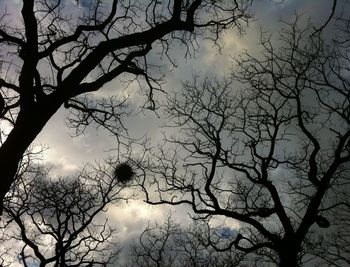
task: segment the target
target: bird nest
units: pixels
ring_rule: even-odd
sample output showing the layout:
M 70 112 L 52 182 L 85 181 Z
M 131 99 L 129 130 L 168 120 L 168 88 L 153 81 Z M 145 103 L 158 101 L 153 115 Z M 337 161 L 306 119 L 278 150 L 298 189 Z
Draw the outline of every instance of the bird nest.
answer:
M 122 183 L 126 183 L 130 181 L 133 177 L 134 176 L 134 172 L 130 164 L 125 162 L 126 163 L 121 163 L 115 167 L 114 176 L 118 181 Z

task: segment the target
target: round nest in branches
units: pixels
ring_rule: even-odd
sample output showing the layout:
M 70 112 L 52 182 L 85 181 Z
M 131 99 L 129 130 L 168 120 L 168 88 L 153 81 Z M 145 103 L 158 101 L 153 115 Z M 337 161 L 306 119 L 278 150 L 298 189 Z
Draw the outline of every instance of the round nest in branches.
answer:
M 134 172 L 130 164 L 125 162 L 126 163 L 121 163 L 115 167 L 114 176 L 118 181 L 122 183 L 126 183 L 130 181 L 133 177 L 134 176 Z

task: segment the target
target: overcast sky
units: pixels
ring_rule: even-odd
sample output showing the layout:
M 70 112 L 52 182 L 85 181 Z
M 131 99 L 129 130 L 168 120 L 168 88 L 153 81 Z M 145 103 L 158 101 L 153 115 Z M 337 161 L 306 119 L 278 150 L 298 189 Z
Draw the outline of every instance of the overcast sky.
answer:
M 184 55 L 181 49 L 175 49 L 175 54 L 178 67 L 167 74 L 166 82 L 163 86 L 164 91 L 175 90 L 181 87 L 181 82 L 191 78 L 191 73 L 195 72 L 200 74 L 211 73 L 221 76 L 229 73 L 232 65 L 231 57 L 237 56 L 242 50 L 246 49 L 250 52 L 255 53 L 259 52 L 258 43 L 260 27 L 272 34 L 277 34 L 281 25 L 279 20 L 291 21 L 296 12 L 303 13 L 305 17 L 311 17 L 315 25 L 319 25 L 327 20 L 330 13 L 333 0 L 255 0 L 252 9 L 255 21 L 251 22 L 244 35 L 240 36 L 234 31 L 225 33 L 223 37 L 223 49 L 220 55 L 217 48 L 206 42 L 200 42 L 200 48 L 196 58 L 184 59 Z M 116 146 L 115 139 L 102 130 L 96 131 L 91 127 L 81 136 L 72 138 L 73 132 L 65 126 L 64 119 L 66 112 L 61 109 L 49 122 L 37 139 L 35 143 L 44 145 L 50 148 L 45 152 L 46 160 L 55 166 L 54 171 L 61 175 L 71 174 L 85 163 L 105 158 L 109 155 L 110 149 Z M 116 223 L 122 239 L 129 239 L 130 235 L 135 236 L 142 230 L 149 220 L 161 220 L 168 211 L 169 207 L 148 207 L 140 200 L 110 210 L 110 216 Z M 161 122 L 153 112 L 147 111 L 140 113 L 126 122 L 129 128 L 131 136 L 138 137 L 146 135 L 158 141 L 161 137 L 159 126 Z M 129 93 L 131 103 L 137 111 L 145 99 L 140 97 L 136 86 L 128 89 L 125 93 Z M 103 92 L 110 92 L 114 90 L 118 93 L 122 92 L 121 84 L 118 79 L 106 85 Z M 177 217 L 189 222 L 185 210 L 181 209 Z M 342 1 L 338 1 L 338 9 L 341 9 Z
M 167 74 L 163 87 L 164 91 L 175 90 L 181 87 L 181 81 L 190 80 L 192 72 L 202 74 L 211 73 L 221 76 L 229 73 L 232 62 L 231 58 L 237 55 L 245 49 L 252 53 L 256 53 L 260 50 L 258 46 L 260 27 L 264 30 L 276 35 L 281 25 L 280 20 L 292 21 L 296 11 L 306 18 L 310 16 L 315 25 L 319 25 L 326 20 L 330 12 L 332 4 L 332 0 L 257 0 L 253 2 L 252 11 L 255 21 L 251 22 L 244 35 L 240 36 L 234 31 L 226 32 L 223 37 L 223 48 L 220 55 L 217 48 L 208 42 L 200 42 L 200 49 L 195 58 L 185 59 L 182 49 L 175 50 L 175 56 L 178 67 Z M 95 131 L 92 126 L 84 135 L 73 138 L 74 132 L 66 127 L 64 122 L 65 110 L 61 109 L 50 121 L 37 139 L 37 143 L 50 147 L 46 154 L 48 159 L 63 168 L 63 173 L 78 169 L 82 162 L 93 161 L 107 156 L 109 149 L 115 145 L 115 140 L 103 131 Z M 126 121 L 132 136 L 140 136 L 147 134 L 153 138 L 159 137 L 159 128 L 160 120 L 150 111 L 145 111 Z M 146 99 L 139 96 L 137 85 L 127 89 L 130 98 L 129 102 L 134 106 L 136 112 Z M 124 88 L 122 84 L 116 79 L 105 86 L 103 92 L 115 92 L 120 93 Z M 340 1 L 339 9 L 342 1 Z
M 191 78 L 191 73 L 197 72 L 202 74 L 211 73 L 222 76 L 230 72 L 232 64 L 231 57 L 236 56 L 245 49 L 255 54 L 260 50 L 257 44 L 259 40 L 260 28 L 276 35 L 281 25 L 280 20 L 291 21 L 296 12 L 303 14 L 307 17 L 311 16 L 316 26 L 326 21 L 330 13 L 332 4 L 332 0 L 256 0 L 251 8 L 255 20 L 248 25 L 245 35 L 240 36 L 234 31 L 227 32 L 223 37 L 223 48 L 220 55 L 217 48 L 208 42 L 200 42 L 200 49 L 195 58 L 189 59 L 184 59 L 184 54 L 180 49 L 175 51 L 178 67 L 167 74 L 166 82 L 163 87 L 164 91 L 175 90 L 181 87 L 181 82 Z M 73 132 L 65 126 L 64 119 L 66 114 L 64 110 L 60 110 L 49 122 L 37 139 L 35 143 L 44 145 L 49 148 L 46 152 L 46 159 L 56 167 L 55 171 L 62 175 L 69 174 L 77 170 L 84 163 L 106 158 L 110 153 L 110 149 L 116 146 L 114 138 L 102 130 L 96 131 L 91 127 L 81 136 L 72 138 Z M 147 207 L 141 200 L 116 209 L 116 216 L 113 216 L 121 230 L 121 234 L 140 229 L 150 218 L 162 218 L 166 212 L 168 207 Z M 136 137 L 147 135 L 155 140 L 161 139 L 159 126 L 161 122 L 151 110 L 140 113 L 126 122 L 130 130 L 130 135 Z M 145 99 L 138 96 L 137 86 L 127 89 L 130 95 L 130 100 L 137 110 L 143 103 Z M 106 85 L 105 91 L 115 90 L 121 92 L 122 86 L 118 79 Z M 337 7 L 341 8 L 341 0 Z M 185 216 L 182 212 L 181 217 Z

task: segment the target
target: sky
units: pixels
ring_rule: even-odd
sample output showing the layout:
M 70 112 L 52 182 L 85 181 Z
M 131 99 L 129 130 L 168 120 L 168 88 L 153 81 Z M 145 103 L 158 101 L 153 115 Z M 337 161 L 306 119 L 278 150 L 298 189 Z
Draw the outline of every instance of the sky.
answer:
M 220 54 L 217 48 L 210 43 L 204 41 L 200 42 L 200 49 L 195 58 L 185 59 L 182 51 L 174 49 L 178 67 L 166 75 L 166 81 L 162 88 L 167 91 L 181 88 L 181 81 L 189 80 L 194 72 L 202 74 L 210 73 L 221 76 L 229 73 L 232 65 L 232 59 L 245 49 L 254 54 L 259 52 L 258 45 L 260 29 L 267 31 L 273 35 L 277 35 L 278 30 L 281 26 L 280 20 L 292 21 L 296 12 L 304 14 L 305 18 L 311 16 L 314 25 L 320 25 L 325 22 L 329 15 L 332 5 L 332 0 L 258 0 L 253 2 L 252 11 L 255 18 L 246 29 L 246 33 L 242 37 L 233 31 L 226 32 L 223 37 L 223 48 Z M 46 154 L 46 160 L 52 163 L 56 172 L 62 175 L 70 174 L 77 170 L 86 162 L 93 162 L 108 157 L 111 147 L 115 147 L 115 139 L 103 130 L 96 131 L 92 126 L 84 135 L 72 138 L 75 132 L 65 127 L 64 118 L 66 114 L 64 110 L 60 110 L 49 122 L 35 142 L 48 147 Z M 162 220 L 169 211 L 169 207 L 149 207 L 140 200 L 114 208 L 110 213 L 120 231 L 120 236 L 124 239 L 129 234 L 134 235 L 144 227 L 149 220 Z M 159 127 L 162 122 L 153 112 L 147 111 L 141 112 L 126 122 L 131 136 L 138 137 L 148 135 L 152 140 L 161 141 L 161 131 Z M 138 96 L 136 86 L 127 89 L 134 106 L 138 109 L 143 103 L 144 99 Z M 121 83 L 116 79 L 105 86 L 103 90 L 110 91 L 117 87 L 120 91 Z M 180 208 L 176 218 L 184 222 L 189 222 L 186 209 Z M 338 8 L 342 5 L 340 0 Z M 236 227 L 233 222 L 231 227 Z
M 245 49 L 252 53 L 259 53 L 258 43 L 259 39 L 260 28 L 276 36 L 281 25 L 280 20 L 292 21 L 296 12 L 304 14 L 305 18 L 310 17 L 315 25 L 320 25 L 326 21 L 330 13 L 333 1 L 329 0 L 254 0 L 252 8 L 254 19 L 248 26 L 244 35 L 240 36 L 234 31 L 228 31 L 223 36 L 223 48 L 220 54 L 217 48 L 207 41 L 199 41 L 200 48 L 195 58 L 185 59 L 182 49 L 177 48 L 171 53 L 175 55 L 178 67 L 168 73 L 162 90 L 169 91 L 175 91 L 181 88 L 181 81 L 190 80 L 192 73 L 198 73 L 202 75 L 209 73 L 220 76 L 230 73 L 233 58 Z M 37 138 L 34 144 L 40 144 L 48 148 L 45 152 L 45 160 L 51 164 L 56 175 L 69 175 L 78 170 L 84 163 L 97 161 L 107 157 L 112 153 L 110 149 L 116 147 L 115 139 L 103 130 L 96 131 L 92 126 L 82 135 L 73 138 L 74 132 L 65 126 L 66 111 L 62 108 L 49 122 Z M 163 220 L 170 210 L 175 209 L 164 206 L 154 207 L 147 206 L 141 199 L 116 207 L 110 208 L 108 214 L 119 230 L 119 237 L 124 243 L 128 243 L 132 237 L 136 237 L 151 220 Z M 101 94 L 115 91 L 127 94 L 137 114 L 126 121 L 131 136 L 136 137 L 149 136 L 154 142 L 162 140 L 160 126 L 163 122 L 152 112 L 147 110 L 139 112 L 144 100 L 138 93 L 137 85 L 133 85 L 123 91 L 121 82 L 117 79 L 104 86 Z M 184 223 L 190 223 L 186 208 L 181 207 L 177 210 L 176 219 Z M 225 222 L 227 227 L 234 228 L 239 227 L 236 222 Z M 338 1 L 338 9 L 341 9 L 342 1 Z M 80 1 L 80 5 L 85 5 L 87 1 Z M 10 0 L 0 0 L 0 5 L 5 2 Z
M 175 50 L 176 59 L 178 67 L 166 75 L 166 81 L 162 88 L 167 91 L 181 88 L 181 81 L 189 80 L 194 72 L 202 74 L 211 73 L 222 77 L 230 72 L 232 64 L 232 59 L 245 49 L 254 54 L 259 52 L 258 46 L 260 30 L 266 31 L 276 36 L 281 25 L 280 20 L 292 21 L 296 13 L 304 14 L 305 18 L 311 16 L 313 23 L 317 26 L 325 22 L 329 15 L 333 2 L 329 0 L 258 0 L 253 3 L 252 10 L 254 14 L 254 21 L 250 23 L 244 35 L 240 36 L 234 31 L 227 31 L 223 37 L 223 48 L 220 54 L 217 48 L 210 43 L 204 41 L 200 42 L 200 49 L 195 58 L 185 59 L 181 50 Z M 65 111 L 61 110 L 50 121 L 38 138 L 36 142 L 49 147 L 46 153 L 47 160 L 55 163 L 56 170 L 64 174 L 68 174 L 78 169 L 85 162 L 92 162 L 108 156 L 110 148 L 115 146 L 115 139 L 102 131 L 95 131 L 92 127 L 83 135 L 74 138 L 70 137 L 74 134 L 64 124 Z M 149 221 L 155 220 L 159 221 L 163 220 L 169 211 L 174 209 L 167 206 L 149 207 L 140 200 L 129 202 L 129 204 L 116 207 L 108 212 L 120 230 L 119 235 L 127 244 L 131 237 L 136 237 Z M 161 141 L 161 131 L 159 127 L 162 122 L 152 111 L 144 111 L 126 122 L 130 130 L 130 134 L 135 137 L 148 136 L 153 140 Z M 127 92 L 131 95 L 134 106 L 137 108 L 143 104 L 144 98 L 137 97 L 137 88 L 128 88 Z M 180 206 L 177 210 L 176 220 L 183 222 L 190 222 L 186 208 Z M 109 91 L 122 86 L 117 79 L 106 85 L 105 91 Z M 233 228 L 238 227 L 236 222 L 226 222 L 227 226 Z M 338 8 L 342 5 L 340 0 Z
M 254 21 L 249 24 L 244 35 L 239 37 L 236 32 L 230 31 L 226 32 L 223 37 L 223 48 L 221 52 L 209 42 L 203 41 L 199 44 L 200 48 L 195 58 L 185 59 L 183 52 L 175 47 L 175 55 L 178 67 L 168 73 L 163 88 L 166 92 L 181 88 L 181 81 L 190 80 L 193 73 L 205 74 L 209 73 L 223 77 L 230 72 L 232 64 L 232 57 L 239 55 L 242 51 L 246 50 L 252 53 L 259 53 L 258 47 L 260 27 L 272 34 L 276 34 L 281 25 L 280 20 L 291 21 L 297 12 L 305 14 L 305 18 L 311 16 L 316 26 L 324 22 L 329 14 L 333 2 L 329 0 L 257 0 L 253 2 L 252 11 L 254 15 Z M 49 148 L 46 152 L 46 156 L 49 161 L 53 161 L 62 169 L 62 173 L 65 174 L 78 169 L 81 163 L 93 161 L 104 157 L 116 141 L 103 130 L 95 131 L 91 126 L 84 135 L 72 138 L 75 132 L 65 127 L 65 110 L 61 109 L 49 122 L 38 137 L 35 143 L 42 144 Z M 151 111 L 138 112 L 144 103 L 144 97 L 139 97 L 138 85 L 132 85 L 127 91 L 137 116 L 128 119 L 126 123 L 132 136 L 139 137 L 146 134 L 154 139 L 161 138 L 159 128 L 161 120 Z M 118 94 L 124 87 L 117 78 L 105 86 L 99 93 L 118 91 Z M 81 4 L 87 2 L 81 0 Z

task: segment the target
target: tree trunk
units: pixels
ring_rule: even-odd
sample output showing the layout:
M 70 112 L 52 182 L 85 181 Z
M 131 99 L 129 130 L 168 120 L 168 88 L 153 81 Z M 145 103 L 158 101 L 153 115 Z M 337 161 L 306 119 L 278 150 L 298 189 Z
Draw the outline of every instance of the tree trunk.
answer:
M 279 266 L 282 267 L 297 267 L 299 266 L 298 263 L 297 257 L 294 255 L 288 255 L 285 257 L 281 257 L 280 255 L 280 261 Z
M 299 266 L 299 262 L 298 255 L 300 250 L 300 246 L 295 243 L 297 242 L 291 242 L 285 241 L 283 245 L 278 252 L 280 260 L 279 265 L 281 267 L 297 267 Z
M 48 121 L 58 109 L 61 105 L 56 101 L 51 101 L 48 100 L 43 103 L 35 103 L 29 108 L 20 111 L 17 118 L 16 123 L 5 141 L 0 148 L 0 216 L 3 211 L 3 200 L 15 178 L 19 164 L 25 152 L 43 128 Z

